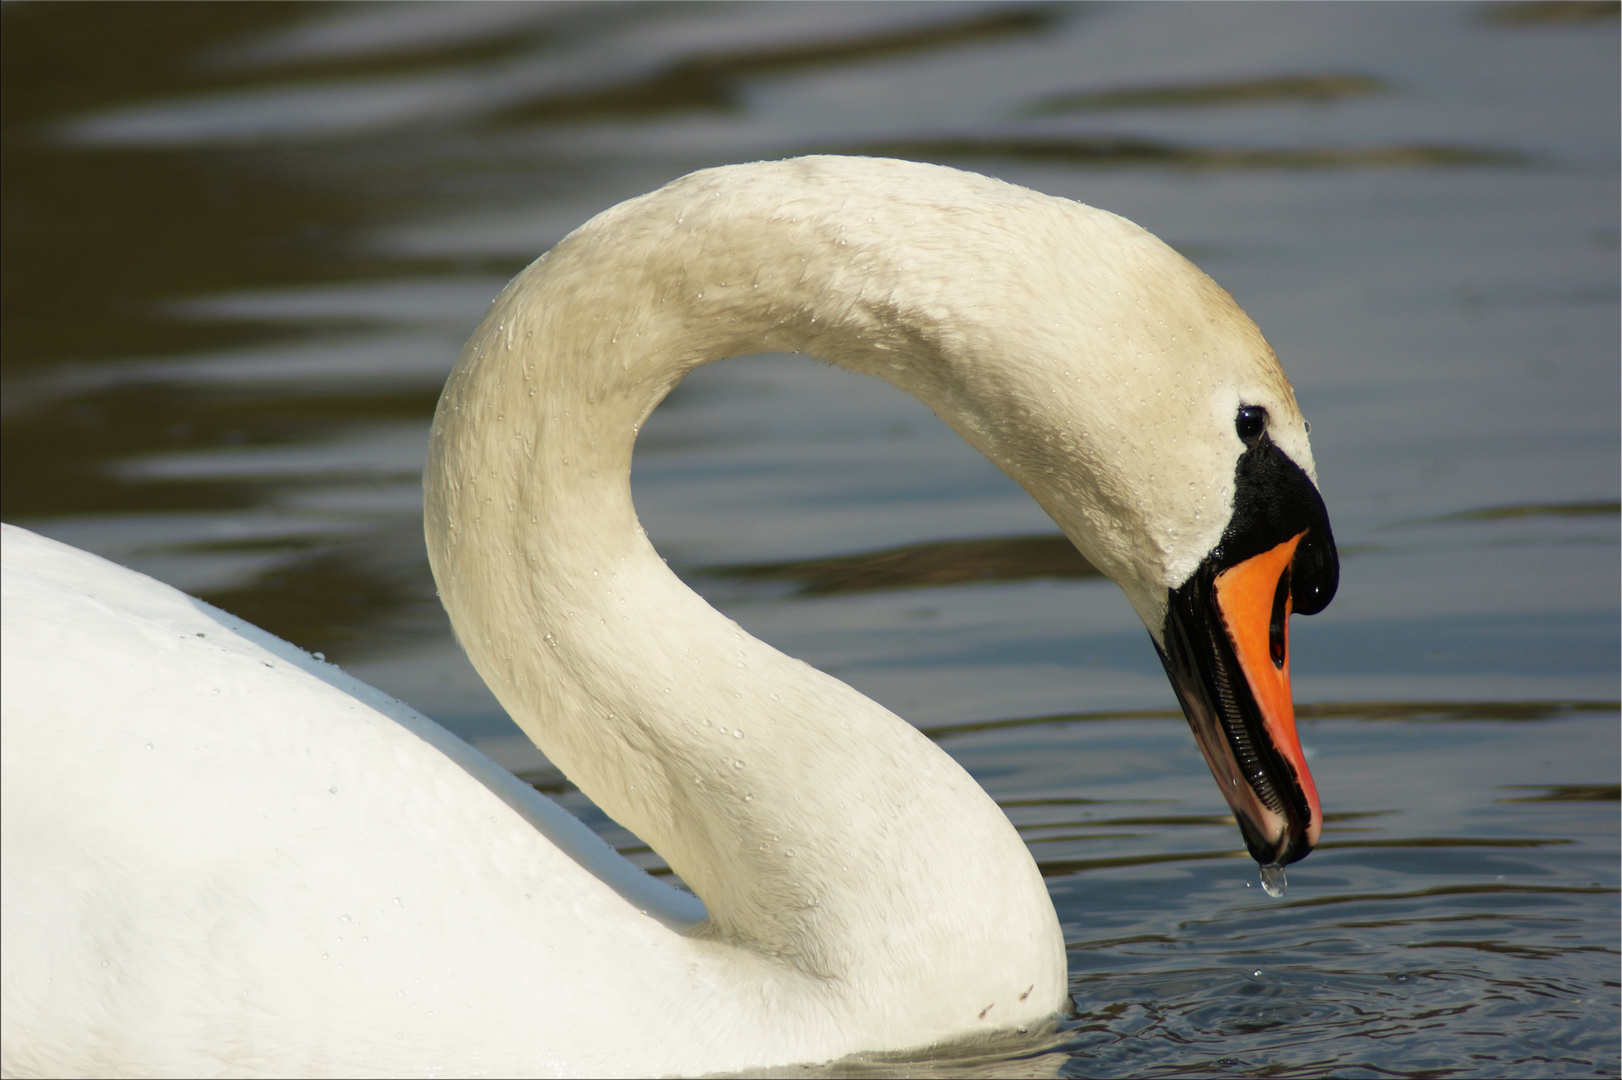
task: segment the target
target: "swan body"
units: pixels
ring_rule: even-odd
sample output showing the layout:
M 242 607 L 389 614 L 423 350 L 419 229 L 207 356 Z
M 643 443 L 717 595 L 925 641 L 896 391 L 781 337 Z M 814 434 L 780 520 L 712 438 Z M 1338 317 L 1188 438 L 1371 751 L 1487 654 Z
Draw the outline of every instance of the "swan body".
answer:
M 630 502 L 630 457 L 640 423 L 689 369 L 742 351 L 802 351 L 907 388 L 1028 489 L 1142 614 L 1253 852 L 1265 862 L 1299 858 L 1317 835 L 1317 801 L 1294 741 L 1278 622 L 1327 602 L 1333 554 L 1300 411 L 1268 345 L 1227 294 L 1148 233 L 1110 214 L 955 170 L 894 161 L 814 158 L 707 170 L 600 214 L 519 275 L 496 302 L 458 360 L 436 413 L 424 489 L 429 560 L 461 644 L 513 719 L 584 792 L 668 859 L 698 898 L 647 878 L 555 805 L 416 712 L 266 633 L 152 580 L 14 527 L 4 528 L 4 1070 L 8 1073 L 648 1075 L 736 1070 L 995 1037 L 1052 1023 L 1067 1002 L 1064 941 L 1037 867 L 1003 813 L 953 760 L 904 721 L 834 679 L 755 640 L 678 582 L 645 538 Z M 1273 669 L 1233 630 L 1241 569 L 1273 612 Z M 1218 702 L 1199 673 L 1212 664 L 1243 672 L 1242 708 Z

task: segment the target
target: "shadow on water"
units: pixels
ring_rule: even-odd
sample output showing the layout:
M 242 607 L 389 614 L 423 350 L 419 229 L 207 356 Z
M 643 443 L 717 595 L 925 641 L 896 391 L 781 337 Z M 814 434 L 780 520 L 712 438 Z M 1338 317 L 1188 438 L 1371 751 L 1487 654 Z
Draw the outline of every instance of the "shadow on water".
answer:
M 1053 24 L 1058 16 L 1056 8 L 1045 6 L 1008 6 L 890 32 L 735 51 L 698 52 L 631 80 L 532 99 L 507 108 L 499 117 L 508 122 L 539 121 L 579 122 L 587 119 L 641 117 L 696 110 L 738 111 L 744 109 L 747 80 L 760 77 L 783 78 L 805 70 L 817 70 L 861 62 L 873 62 L 956 46 L 984 44 L 1007 36 L 1039 33 Z

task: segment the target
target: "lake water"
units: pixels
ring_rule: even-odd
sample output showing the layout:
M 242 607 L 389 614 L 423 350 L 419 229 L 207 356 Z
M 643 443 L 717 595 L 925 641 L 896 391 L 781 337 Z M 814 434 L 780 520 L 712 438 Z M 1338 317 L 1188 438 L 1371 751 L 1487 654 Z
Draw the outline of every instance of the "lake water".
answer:
M 674 567 L 749 630 L 876 697 L 940 740 L 1007 808 L 1044 870 L 1068 937 L 1075 1012 L 1052 1042 L 981 1062 L 845 1065 L 841 1070 L 1087 1075 L 1615 1076 L 1619 1068 L 1619 47 L 1614 5 L 785 5 L 4 6 L 4 35 L 3 515 L 146 572 L 239 613 L 416 705 L 553 793 L 646 867 L 664 865 L 585 801 L 518 736 L 452 644 L 422 551 L 419 477 L 431 408 L 458 347 L 506 278 L 594 212 L 700 166 L 817 151 L 896 154 L 970 168 L 1125 214 L 1181 249 L 1236 295 L 1277 347 L 1307 415 L 1344 572 L 1330 609 L 1292 627 L 1303 738 L 1327 811 L 1323 843 L 1269 900 L 1182 720 L 1145 633 L 1116 589 L 1067 565 L 1036 505 L 913 401 L 884 385 L 793 357 L 738 358 L 697 373 L 657 411 L 640 440 L 634 482 L 643 523 Z

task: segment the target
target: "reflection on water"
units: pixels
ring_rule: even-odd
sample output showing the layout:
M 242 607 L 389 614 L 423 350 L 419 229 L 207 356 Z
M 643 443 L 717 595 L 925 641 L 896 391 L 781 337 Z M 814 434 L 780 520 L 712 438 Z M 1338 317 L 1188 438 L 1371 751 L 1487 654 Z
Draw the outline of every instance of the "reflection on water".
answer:
M 1361 75 L 1341 73 L 1323 73 L 1256 79 L 1244 79 L 1197 83 L 1170 84 L 1053 95 L 1035 104 L 1030 111 L 1039 114 L 1111 109 L 1209 107 L 1238 104 L 1245 105 L 1267 102 L 1306 102 L 1322 104 L 1349 97 L 1388 92 L 1391 88 L 1380 80 Z
M 1061 535 L 981 540 L 953 540 L 910 545 L 881 551 L 822 558 L 712 567 L 701 571 L 717 577 L 756 582 L 779 582 L 797 585 L 797 595 L 810 596 L 995 581 L 1101 577 L 1100 573 Z
M 634 480 L 641 518 L 673 565 L 747 628 L 893 706 L 959 758 L 1006 808 L 1037 857 L 1065 925 L 1077 1011 L 1046 1044 L 940 1063 L 843 1063 L 836 1073 L 1585 1075 L 1618 1071 L 1618 119 L 1615 3 L 1470 6 L 637 5 L 169 6 L 0 8 L 5 162 L 0 476 L 5 516 L 203 595 L 403 696 L 526 774 L 651 870 L 664 863 L 602 815 L 517 736 L 451 643 L 422 555 L 419 478 L 428 416 L 458 346 L 508 276 L 593 213 L 697 166 L 828 149 L 937 158 L 1119 211 L 1159 233 L 1233 290 L 1278 348 L 1313 425 L 1319 475 L 1345 555 L 1340 597 L 1292 633 L 1303 742 L 1326 802 L 1325 839 L 1277 901 L 1264 896 L 1134 613 L 1066 548 L 1032 502 L 912 400 L 883 385 L 791 357 L 754 357 L 705 368 L 678 388 L 643 429 Z

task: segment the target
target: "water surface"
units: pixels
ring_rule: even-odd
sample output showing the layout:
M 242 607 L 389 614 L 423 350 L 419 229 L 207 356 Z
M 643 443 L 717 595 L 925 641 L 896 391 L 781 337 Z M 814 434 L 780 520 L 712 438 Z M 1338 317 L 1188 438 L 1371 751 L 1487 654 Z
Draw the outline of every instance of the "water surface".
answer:
M 455 650 L 426 569 L 419 520 L 427 420 L 455 352 L 505 279 L 593 213 L 699 166 L 808 152 L 889 153 L 967 167 L 1122 213 L 1167 239 L 1232 290 L 1276 346 L 1311 422 L 1322 489 L 1343 551 L 1343 583 L 1331 608 L 1292 627 L 1304 741 L 1328 814 L 1323 843 L 1270 901 L 1181 719 L 1144 630 L 1116 590 L 1054 547 L 1055 529 L 1029 499 L 912 400 L 884 385 L 795 357 L 742 357 L 696 373 L 658 410 L 640 438 L 634 483 L 642 520 L 673 566 L 750 631 L 854 684 L 931 733 L 1004 804 L 1042 866 L 1067 933 L 1076 1013 L 1049 1042 L 934 1071 L 1365 1076 L 1616 1075 L 1618 1064 L 1618 53 L 1613 5 L 792 5 L 5 6 L 4 48 L 3 509 L 7 518 L 156 575 L 342 663 L 530 775 L 647 867 L 664 867 L 529 750 Z M 875 1062 L 834 1071 L 932 1069 Z

